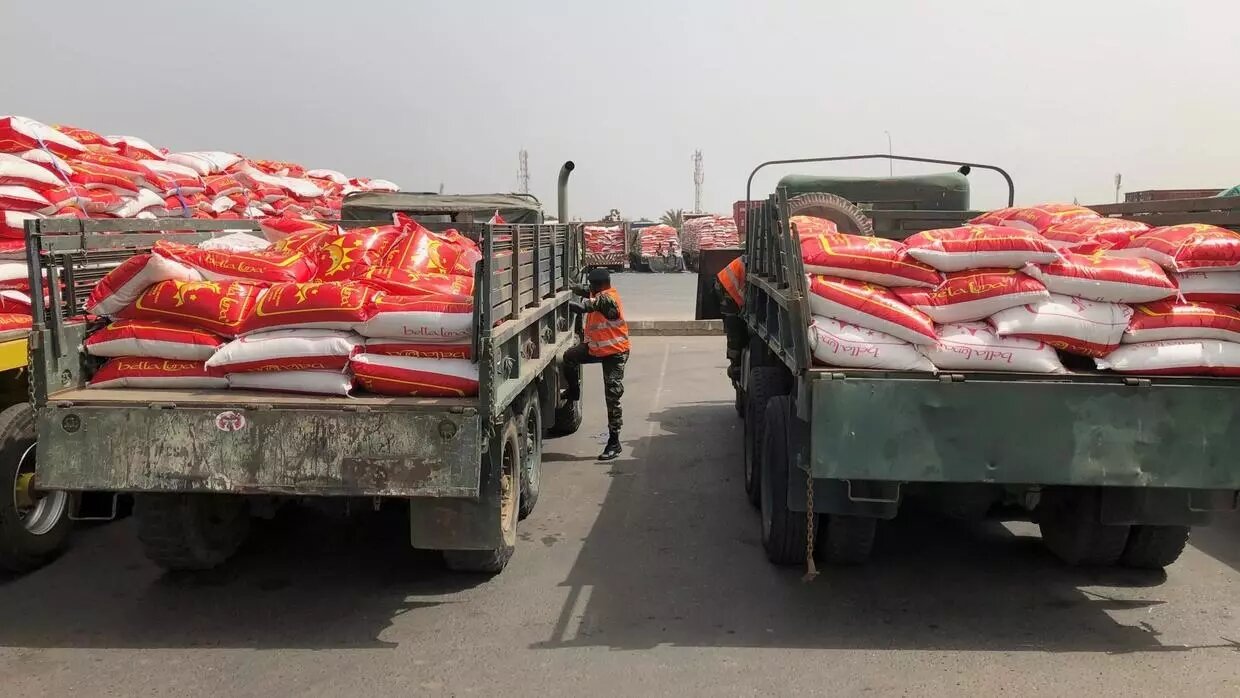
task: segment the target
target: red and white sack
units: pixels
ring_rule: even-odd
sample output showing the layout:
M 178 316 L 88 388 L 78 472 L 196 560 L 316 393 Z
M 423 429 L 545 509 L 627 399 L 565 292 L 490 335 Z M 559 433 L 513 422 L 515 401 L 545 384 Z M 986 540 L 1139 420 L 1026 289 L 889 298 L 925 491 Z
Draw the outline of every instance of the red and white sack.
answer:
M 1041 341 L 1012 336 L 999 336 L 987 323 L 977 322 L 944 324 L 936 328 L 939 338 L 936 345 L 921 345 L 917 349 L 941 370 L 984 371 L 1009 371 L 1033 373 L 1065 373 L 1066 371 L 1053 347 Z
M 1099 218 L 1097 213 L 1087 208 L 1075 204 L 1050 203 L 1027 207 L 1016 207 L 1006 210 L 1002 217 L 1001 225 L 1020 229 L 1040 234 L 1052 226 L 1069 221 L 1091 218 Z
M 207 369 L 202 361 L 187 361 L 138 357 L 121 357 L 108 360 L 94 375 L 89 384 L 90 388 L 214 389 L 228 387 L 228 381 L 224 376 Z
M 359 278 L 376 265 L 402 234 L 401 229 L 396 226 L 376 226 L 346 230 L 336 229 L 332 234 L 326 235 L 317 249 L 315 260 L 317 269 L 314 281 L 341 281 Z
M 478 365 L 470 361 L 458 359 L 438 359 L 414 357 L 361 354 L 352 358 L 351 365 L 356 382 L 367 391 L 382 395 L 424 397 L 470 397 L 478 394 Z
M 1126 305 L 1103 303 L 1051 293 L 1050 299 L 1036 304 L 1021 306 L 1000 311 L 989 319 L 998 336 L 1016 336 L 1041 341 L 1065 352 L 1093 357 L 1103 356 L 1114 350 L 1120 343 L 1133 313 L 1132 308 Z
M 158 282 L 145 290 L 135 301 L 116 313 L 115 317 L 124 319 L 165 321 L 199 327 L 226 337 L 236 336 L 242 325 L 252 313 L 256 302 L 265 290 L 258 286 L 242 282 L 217 282 L 168 280 Z
M 286 329 L 250 334 L 233 340 L 218 350 L 206 363 L 207 367 L 217 369 L 229 374 L 247 372 L 330 370 L 341 371 L 347 366 L 349 358 L 361 348 L 363 340 L 352 332 L 333 330 L 305 329 Z
M 25 232 L 24 228 L 26 221 L 43 218 L 42 214 L 29 212 L 2 210 L 0 213 L 0 238 L 17 239 L 25 239 Z
M 248 252 L 267 249 L 272 244 L 265 238 L 242 232 L 234 232 L 205 240 L 198 244 L 198 249 L 232 252 Z
M 1240 343 L 1240 311 L 1234 307 L 1215 303 L 1199 302 L 1179 302 L 1172 299 L 1134 306 L 1133 316 L 1123 337 L 1123 343 L 1135 343 L 1187 339 L 1213 339 Z
M 91 334 L 84 343 L 85 351 L 92 356 L 105 357 L 135 357 L 158 358 L 188 361 L 207 361 L 224 342 L 219 336 L 199 328 L 161 321 L 118 320 Z
M 197 152 L 170 153 L 165 156 L 167 161 L 190 168 L 202 176 L 222 173 L 228 168 L 240 162 L 242 158 L 235 154 L 216 151 L 201 151 Z
M 0 153 L 0 184 L 7 185 L 18 185 L 30 187 L 53 186 L 64 184 L 60 177 L 39 165 L 28 161 L 16 154 Z
M 35 120 L 19 116 L 0 116 L 0 153 L 20 153 L 28 150 L 45 148 L 59 156 L 66 157 L 85 152 L 86 148 L 73 138 L 53 128 Z
M 241 334 L 292 328 L 314 329 L 351 330 L 363 324 L 371 317 L 378 292 L 362 284 L 354 282 L 308 282 L 304 283 L 282 283 L 271 285 L 257 302 L 253 311 L 244 323 Z
M 1044 265 L 1029 265 L 1025 271 L 1043 283 L 1050 292 L 1101 302 L 1130 304 L 1152 302 L 1177 295 L 1177 287 L 1158 264 L 1147 259 L 1115 257 L 1099 252 L 1089 255 L 1064 252 L 1059 260 Z
M 230 388 L 239 389 L 309 394 L 318 394 L 347 396 L 351 390 L 353 382 L 348 373 L 340 370 L 321 371 L 317 370 L 291 371 L 248 372 L 228 374 L 227 379 Z
M 439 295 L 407 296 L 380 294 L 374 299 L 372 316 L 356 329 L 363 336 L 416 340 L 425 343 L 458 344 L 470 342 L 474 331 L 473 299 L 468 296 Z
M 1171 341 L 1125 344 L 1106 356 L 1095 360 L 1096 366 L 1100 369 L 1126 373 L 1134 373 L 1156 375 L 1202 375 L 1232 377 L 1240 377 L 1240 344 L 1216 340 L 1175 340 Z
M 0 313 L 14 313 L 31 314 L 31 298 L 26 292 L 18 290 L 8 289 L 4 290 L 0 290 Z
M 1178 286 L 1181 296 L 1186 300 L 1191 301 L 1221 303 L 1227 305 L 1240 305 L 1240 272 L 1232 271 L 1211 271 L 1207 272 L 1192 272 L 1170 275 Z
M 129 258 L 102 278 L 93 289 L 84 306 L 86 311 L 94 315 L 113 316 L 132 303 L 151 286 L 159 282 L 171 280 L 184 282 L 201 281 L 203 277 L 196 270 L 171 259 L 149 253 L 143 253 Z
M 880 238 L 836 233 L 809 237 L 802 236 L 800 244 L 806 273 L 853 279 L 887 286 L 934 287 L 942 282 L 942 275 L 933 268 L 910 257 L 904 243 Z
M 0 261 L 0 289 L 9 289 L 23 291 L 30 291 L 29 268 L 25 262 L 5 261 Z
M 32 326 L 32 318 L 29 314 L 15 313 L 0 313 L 0 332 L 19 330 L 29 330 Z
M 368 269 L 355 278 L 375 287 L 397 295 L 472 295 L 474 290 L 474 280 L 473 276 L 446 274 L 422 274 L 409 272 L 399 268 L 375 266 Z
M 314 262 L 307 256 L 301 253 L 270 250 L 259 250 L 236 252 L 224 250 L 207 250 L 177 242 L 158 240 L 152 248 L 154 254 L 175 260 L 198 270 L 205 279 L 215 281 L 240 281 L 274 283 L 307 281 L 315 272 Z
M 1083 217 L 1051 225 L 1043 231 L 1042 235 L 1060 248 L 1088 252 L 1125 245 L 1134 237 L 1150 230 L 1150 226 L 1144 223 L 1114 218 L 1092 217 Z
M 814 317 L 808 331 L 809 345 L 815 361 L 823 365 L 847 368 L 853 368 L 933 372 L 937 369 L 913 344 L 885 333 L 867 329 L 825 317 Z
M 454 230 L 448 230 L 441 233 L 433 232 L 411 219 L 398 213 L 394 216 L 398 225 L 405 229 L 404 235 L 394 243 L 382 258 L 378 266 L 399 268 L 409 272 L 451 274 L 473 276 L 475 265 L 482 257 L 475 243 Z
M 940 271 L 949 272 L 983 268 L 1020 268 L 1029 263 L 1048 263 L 1058 258 L 1055 246 L 1036 233 L 1020 229 L 985 224 L 924 231 L 909 237 L 905 241 L 910 256 Z
M 160 160 L 165 158 L 159 149 L 142 139 L 134 136 L 118 135 L 103 136 L 105 141 L 110 145 L 118 149 L 120 154 L 132 158 L 146 158 Z
M 839 234 L 837 223 L 827 219 L 811 216 L 799 215 L 790 217 L 789 222 L 791 227 L 802 241 L 809 237 Z
M 428 342 L 420 340 L 408 340 L 379 337 L 366 338 L 363 353 L 396 356 L 449 359 L 472 359 L 472 344 L 468 342 L 456 343 L 446 343 Z
M 1190 223 L 1157 228 L 1133 238 L 1126 245 L 1108 250 L 1109 255 L 1124 257 L 1138 257 L 1152 260 L 1167 270 L 1175 272 L 1198 271 L 1231 271 L 1240 270 L 1240 233 L 1216 226 Z
M 973 270 L 949 273 L 943 283 L 935 288 L 896 288 L 891 291 L 898 299 L 926 315 L 936 324 L 957 323 L 984 319 L 1004 309 L 1042 301 L 1049 298 L 1049 292 L 1040 282 L 1017 270 L 998 268 Z
M 0 185 L 0 209 L 27 212 L 55 212 L 61 206 L 54 206 L 50 200 L 29 186 L 19 185 Z
M 809 305 L 812 314 L 837 320 L 864 328 L 878 331 L 915 344 L 930 344 L 936 341 L 933 324 L 929 317 L 905 304 L 887 288 L 853 280 L 813 275 L 810 279 Z

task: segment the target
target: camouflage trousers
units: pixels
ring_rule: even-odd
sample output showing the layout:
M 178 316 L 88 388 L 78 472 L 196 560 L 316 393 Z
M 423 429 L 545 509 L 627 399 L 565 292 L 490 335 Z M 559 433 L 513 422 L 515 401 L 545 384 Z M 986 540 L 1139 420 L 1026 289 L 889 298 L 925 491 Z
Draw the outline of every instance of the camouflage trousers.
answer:
M 580 395 L 581 367 L 584 364 L 600 363 L 602 367 L 605 402 L 609 432 L 618 433 L 623 425 L 621 399 L 624 393 L 624 373 L 630 353 L 626 352 L 605 357 L 590 356 L 586 344 L 578 344 L 565 352 L 565 372 L 569 391 Z

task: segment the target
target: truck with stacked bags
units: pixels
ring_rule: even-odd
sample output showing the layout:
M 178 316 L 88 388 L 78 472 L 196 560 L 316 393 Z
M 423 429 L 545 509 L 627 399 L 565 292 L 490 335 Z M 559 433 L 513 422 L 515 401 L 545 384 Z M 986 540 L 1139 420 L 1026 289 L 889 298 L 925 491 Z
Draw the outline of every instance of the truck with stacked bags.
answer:
M 569 300 L 583 261 L 579 226 L 532 223 L 487 224 L 493 200 L 475 206 L 425 194 L 362 195 L 354 209 L 346 197 L 338 224 L 296 220 L 37 220 L 27 223 L 31 295 L 48 301 L 34 304 L 30 371 L 38 466 L 35 484 L 40 492 L 131 492 L 138 535 L 147 557 L 167 569 L 206 569 L 223 562 L 242 545 L 252 516 L 267 516 L 288 500 L 340 498 L 372 506 L 407 506 L 411 546 L 440 551 L 450 569 L 488 573 L 501 572 L 513 552 L 518 521 L 530 512 L 538 498 L 543 435 L 573 433 L 581 423 L 580 403 L 562 401 L 562 353 L 578 340 Z M 565 163 L 560 175 L 560 220 L 567 220 L 566 185 L 573 163 Z
M 860 563 L 870 556 L 878 520 L 894 518 L 903 505 L 918 502 L 963 518 L 997 516 L 1035 521 L 1049 550 L 1069 564 L 1162 568 L 1178 558 L 1193 527 L 1208 523 L 1211 512 L 1236 510 L 1240 488 L 1240 238 L 1240 198 L 1129 203 L 1092 207 L 1057 205 L 1015 207 L 1011 177 L 997 166 L 897 156 L 893 159 L 958 167 L 947 174 L 888 178 L 789 176 L 748 213 L 741 319 L 750 337 L 734 384 L 744 423 L 744 484 L 750 500 L 760 511 L 763 546 L 776 564 Z M 969 210 L 969 173 L 996 171 L 1008 185 L 1008 207 L 989 213 Z M 870 155 L 773 161 L 757 166 L 750 178 L 769 166 L 888 158 Z

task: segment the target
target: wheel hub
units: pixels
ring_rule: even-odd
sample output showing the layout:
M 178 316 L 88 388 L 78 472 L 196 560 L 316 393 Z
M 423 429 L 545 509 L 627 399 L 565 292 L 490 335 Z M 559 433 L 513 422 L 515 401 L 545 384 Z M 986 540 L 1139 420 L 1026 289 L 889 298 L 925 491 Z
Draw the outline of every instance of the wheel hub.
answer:
M 68 493 L 61 491 L 40 492 L 34 487 L 35 464 L 35 444 L 31 444 L 23 453 L 19 461 L 13 485 L 13 497 L 14 507 L 25 529 L 35 535 L 44 535 L 53 529 L 66 513 L 69 501 Z

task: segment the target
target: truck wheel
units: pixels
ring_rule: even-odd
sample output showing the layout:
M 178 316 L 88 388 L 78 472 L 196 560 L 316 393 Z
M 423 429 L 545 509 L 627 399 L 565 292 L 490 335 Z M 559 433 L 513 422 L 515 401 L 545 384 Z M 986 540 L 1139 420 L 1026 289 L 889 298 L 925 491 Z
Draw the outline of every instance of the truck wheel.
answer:
M 763 435 L 763 455 L 760 466 L 761 477 L 760 494 L 763 544 L 770 562 L 782 565 L 804 564 L 806 560 L 807 530 L 806 514 L 790 511 L 787 504 L 788 479 L 791 466 L 789 455 L 789 437 L 790 401 L 787 396 L 777 396 L 770 400 L 765 411 L 765 427 Z
M 875 538 L 877 519 L 870 517 L 831 514 L 823 517 L 823 526 L 819 527 L 826 529 L 822 537 L 821 554 L 825 562 L 841 565 L 855 565 L 864 563 L 869 559 Z
M 222 564 L 238 550 L 248 535 L 250 522 L 249 504 L 245 496 L 217 494 L 144 493 L 135 496 L 134 512 L 139 540 L 148 559 L 167 570 L 207 570 Z
M 746 412 L 743 430 L 744 438 L 744 486 L 750 503 L 759 507 L 760 497 L 760 467 L 764 445 L 763 437 L 765 429 L 765 413 L 770 399 L 779 395 L 786 395 L 788 391 L 786 371 L 781 367 L 759 367 L 750 369 L 745 407 Z
M 517 425 L 510 419 L 506 424 L 499 441 L 501 450 L 498 488 L 499 510 L 499 536 L 502 542 L 498 548 L 490 550 L 444 550 L 443 555 L 445 566 L 455 571 L 496 574 L 502 571 L 513 554 L 515 546 L 519 504 L 519 476 L 521 444 Z M 484 471 L 488 477 L 495 477 L 491 466 L 484 464 Z
M 62 491 L 36 492 L 32 486 L 36 467 L 34 410 L 28 405 L 23 403 L 8 407 L 0 413 L 0 482 L 10 488 L 6 496 L 0 494 L 0 568 L 13 572 L 28 572 L 44 565 L 57 557 L 65 547 L 73 524 L 69 518 L 70 494 Z
M 1090 566 L 1116 565 L 1123 553 L 1129 536 L 1130 525 L 1108 525 L 1099 522 L 1097 493 L 1089 492 L 1065 498 L 1058 507 L 1053 507 L 1038 521 L 1044 543 L 1052 553 L 1069 565 Z
M 1137 525 L 1132 527 L 1126 546 L 1120 560 L 1124 566 L 1146 569 L 1161 569 L 1175 562 L 1181 554 L 1190 536 L 1190 526 L 1162 525 Z
M 522 455 L 520 477 L 520 499 L 518 516 L 522 521 L 531 514 L 536 504 L 540 493 L 541 465 L 543 446 L 542 411 L 538 391 L 532 391 L 526 401 L 521 419 Z
M 830 220 L 837 225 L 839 232 L 867 236 L 873 234 L 873 224 L 869 217 L 851 201 L 835 194 L 821 193 L 809 193 L 796 196 L 788 200 L 789 216 L 804 215 Z

